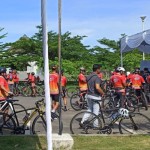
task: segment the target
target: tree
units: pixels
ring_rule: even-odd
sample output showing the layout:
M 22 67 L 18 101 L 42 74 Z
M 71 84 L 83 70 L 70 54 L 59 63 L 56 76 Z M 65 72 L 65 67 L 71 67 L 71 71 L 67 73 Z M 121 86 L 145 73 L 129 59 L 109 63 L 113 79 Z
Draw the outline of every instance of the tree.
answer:
M 3 51 L 5 46 L 4 46 L 3 42 L 0 41 L 0 51 Z M 7 33 L 0 35 L 0 40 L 6 37 Z M 0 26 L 0 31 L 1 33 L 4 29 L 5 28 L 1 28 Z

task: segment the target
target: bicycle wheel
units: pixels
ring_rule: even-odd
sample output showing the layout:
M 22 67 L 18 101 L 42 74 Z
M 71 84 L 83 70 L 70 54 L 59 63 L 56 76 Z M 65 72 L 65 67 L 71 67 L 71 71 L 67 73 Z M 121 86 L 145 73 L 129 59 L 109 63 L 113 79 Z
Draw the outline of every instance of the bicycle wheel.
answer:
M 32 92 L 30 87 L 23 87 L 22 91 L 22 95 L 26 97 L 28 96 L 32 96 L 31 95 Z
M 73 94 L 70 99 L 70 104 L 73 109 L 77 111 L 82 110 L 82 108 L 85 106 L 83 106 L 85 101 L 84 101 L 82 97 L 81 98 L 79 94 Z
M 106 119 L 110 117 L 112 115 L 112 111 L 109 111 L 115 109 L 113 99 L 111 98 L 106 98 L 103 103 L 104 103 L 102 108 L 104 109 L 102 109 L 104 116 L 105 120 Z
M 78 91 L 79 91 L 77 87 L 70 87 L 66 89 L 66 93 L 69 98 L 71 98 L 72 95 L 78 93 Z
M 81 112 L 80 112 L 73 117 L 70 123 L 70 132 L 73 134 L 97 134 L 98 132 L 102 127 L 102 123 L 99 117 L 93 113 L 85 111 Z
M 44 112 L 43 115 L 38 115 L 34 120 L 32 124 L 32 134 L 46 134 L 46 117 Z
M 138 99 L 137 96 L 133 95 L 129 95 L 131 96 L 126 96 L 125 108 L 127 108 L 130 112 L 134 112 L 135 110 L 138 106 L 137 107 L 138 103 Z
M 15 134 L 14 133 L 14 129 L 15 131 L 16 125 L 14 119 L 9 115 L 5 113 L 0 113 L 0 134 L 5 135 Z
M 24 122 L 23 119 L 27 114 L 27 111 L 24 106 L 20 104 L 15 103 L 13 104 L 16 114 L 19 124 L 19 126 L 23 125 Z M 16 122 L 15 117 L 14 113 L 13 112 L 13 117 Z
M 146 116 L 144 114 L 138 113 L 133 113 L 133 115 L 132 113 L 128 119 L 121 119 L 119 123 L 119 132 L 122 134 L 150 134 L 150 119 Z
M 142 106 L 145 107 L 145 110 L 148 110 L 148 102 L 144 92 L 141 92 L 141 96 Z
M 36 86 L 36 92 L 37 96 L 43 96 L 43 91 L 42 87 L 38 86 Z

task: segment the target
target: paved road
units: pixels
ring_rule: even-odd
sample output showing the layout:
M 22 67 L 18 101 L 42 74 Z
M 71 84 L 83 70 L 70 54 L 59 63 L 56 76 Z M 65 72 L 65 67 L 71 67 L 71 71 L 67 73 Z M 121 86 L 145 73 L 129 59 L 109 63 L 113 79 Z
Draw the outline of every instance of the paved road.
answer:
M 69 102 L 69 98 L 68 100 L 68 108 L 69 110 L 65 112 L 63 110 L 62 112 L 63 128 L 63 133 L 70 133 L 70 127 L 69 129 L 70 123 L 70 121 L 73 116 L 77 113 L 79 112 L 73 110 L 70 106 Z M 13 99 L 17 99 L 19 100 L 18 104 L 19 103 L 26 107 L 27 108 L 33 107 L 37 99 L 38 100 L 42 98 L 44 97 L 26 97 L 18 96 L 20 97 L 16 97 Z M 140 111 L 143 113 L 148 116 L 150 116 L 150 107 L 148 111 L 142 110 Z M 54 129 L 53 133 L 58 133 L 58 125 L 57 127 L 55 123 L 55 131 Z M 117 128 L 115 129 L 113 129 L 113 133 L 116 134 L 118 134 L 119 133 Z M 57 122 L 58 124 L 58 121 Z

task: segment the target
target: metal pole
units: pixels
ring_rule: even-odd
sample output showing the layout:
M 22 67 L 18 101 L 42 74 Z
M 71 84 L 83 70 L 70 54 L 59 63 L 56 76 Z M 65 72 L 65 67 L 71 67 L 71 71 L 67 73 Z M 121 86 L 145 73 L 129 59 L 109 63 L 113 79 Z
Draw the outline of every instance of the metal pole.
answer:
M 61 93 L 62 89 L 61 84 L 61 65 L 62 67 L 61 60 L 61 0 L 58 0 L 58 52 L 59 66 L 59 106 L 60 104 L 59 111 L 59 133 L 57 134 L 62 135 L 62 129 L 63 131 L 62 127 L 62 123 L 61 125 L 62 119 L 61 109 L 62 107 L 62 98 Z
M 47 150 L 52 150 L 52 134 L 51 117 L 51 102 L 50 95 L 49 78 L 49 66 L 48 49 L 48 37 L 47 33 L 46 16 L 46 0 L 41 0 L 41 18 L 42 26 L 43 42 L 43 49 L 44 65 L 44 79 L 45 91 L 46 107 L 46 114 L 47 136 Z
M 146 17 L 147 16 L 142 16 L 140 17 L 142 21 L 142 31 L 144 31 L 144 21 Z M 145 60 L 145 53 L 143 51 L 143 60 Z

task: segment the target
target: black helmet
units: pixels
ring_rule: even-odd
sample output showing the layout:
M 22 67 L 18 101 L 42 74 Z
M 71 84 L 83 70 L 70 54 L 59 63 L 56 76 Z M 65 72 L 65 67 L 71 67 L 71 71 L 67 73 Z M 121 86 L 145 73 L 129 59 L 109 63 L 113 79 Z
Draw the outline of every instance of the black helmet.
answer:
M 140 72 L 140 68 L 135 68 L 134 73 L 139 73 Z
M 33 72 L 30 74 L 35 75 L 35 73 Z
M 0 67 L 0 73 L 6 73 L 6 68 L 2 67 Z

